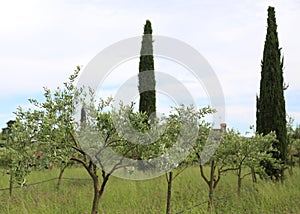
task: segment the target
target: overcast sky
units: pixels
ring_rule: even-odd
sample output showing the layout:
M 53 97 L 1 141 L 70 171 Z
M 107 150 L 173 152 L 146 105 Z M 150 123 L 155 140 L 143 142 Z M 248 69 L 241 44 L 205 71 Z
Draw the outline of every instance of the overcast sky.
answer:
M 27 98 L 42 98 L 43 86 L 54 88 L 62 84 L 74 70 L 77 65 L 86 65 L 99 52 L 113 43 L 130 37 L 142 35 L 146 18 L 152 22 L 153 34 L 172 37 L 187 43 L 199 51 L 208 61 L 213 68 L 218 77 L 224 92 L 226 105 L 226 121 L 229 126 L 244 131 L 251 125 L 255 125 L 255 97 L 259 91 L 260 69 L 267 24 L 267 9 L 269 5 L 275 6 L 280 46 L 285 58 L 284 80 L 290 86 L 285 93 L 287 113 L 296 119 L 296 123 L 300 123 L 300 81 L 299 74 L 300 62 L 299 57 L 300 39 L 300 1 L 296 0 L 274 1 L 252 0 L 231 0 L 223 1 L 189 0 L 143 1 L 121 0 L 117 1 L 77 0 L 50 0 L 36 1 L 32 0 L 20 1 L 12 0 L 8 1 L 0 0 L 0 103 L 0 128 L 4 127 L 6 122 L 13 117 L 13 113 L 18 106 L 28 106 Z M 132 69 L 139 61 L 135 60 L 119 67 L 120 77 L 119 82 L 126 81 L 126 68 L 133 72 L 138 72 L 138 68 Z M 156 68 L 175 71 L 177 65 L 156 59 Z M 195 96 L 202 90 L 190 84 L 188 87 Z M 178 74 L 178 79 L 187 82 L 183 77 Z M 110 84 L 117 85 L 108 80 L 106 84 Z

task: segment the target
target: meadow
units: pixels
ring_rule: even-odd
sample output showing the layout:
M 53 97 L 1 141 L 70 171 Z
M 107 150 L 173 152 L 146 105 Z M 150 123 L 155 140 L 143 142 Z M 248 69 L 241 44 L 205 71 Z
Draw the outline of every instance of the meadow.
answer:
M 207 186 L 200 176 L 198 167 L 189 167 L 173 181 L 172 202 L 172 213 L 257 213 L 276 213 L 280 214 L 289 213 L 300 213 L 300 168 L 294 169 L 293 175 L 287 174 L 284 184 L 278 183 L 271 181 L 265 181 L 258 179 L 258 183 L 253 184 L 250 177 L 245 178 L 240 197 L 236 195 L 237 185 L 237 177 L 233 172 L 229 173 L 222 177 L 219 185 L 215 193 L 216 200 L 214 208 L 209 212 L 207 210 L 208 191 Z M 39 171 L 33 171 L 27 178 L 28 185 L 22 188 L 15 188 L 13 191 L 13 196 L 9 198 L 8 190 L 0 190 L 0 214 L 33 214 L 37 213 L 54 214 L 58 213 L 65 214 L 84 214 L 90 213 L 93 195 L 92 186 L 92 182 L 86 172 L 81 167 L 72 167 L 67 169 L 64 174 L 64 179 L 59 191 L 56 186 L 57 180 L 55 179 L 34 185 L 29 184 L 58 177 L 59 171 L 58 169 Z M 100 202 L 99 213 L 105 214 L 160 213 L 165 213 L 165 207 L 167 188 L 167 183 L 164 175 L 155 179 L 140 181 L 132 181 L 111 177 L 108 183 L 103 197 Z M 8 187 L 9 183 L 9 176 L 2 174 L 0 177 L 0 188 Z

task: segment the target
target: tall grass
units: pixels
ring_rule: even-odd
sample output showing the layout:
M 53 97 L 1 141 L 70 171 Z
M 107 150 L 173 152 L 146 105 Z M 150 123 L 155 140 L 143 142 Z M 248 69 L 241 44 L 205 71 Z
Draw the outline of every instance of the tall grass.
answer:
M 37 213 L 54 214 L 59 213 L 68 214 L 77 214 L 90 213 L 93 195 L 92 183 L 85 171 L 81 168 L 72 167 L 67 169 L 64 175 L 65 178 L 79 178 L 87 180 L 64 180 L 59 191 L 56 187 L 57 179 L 36 185 L 24 187 L 21 189 L 14 189 L 12 198 L 8 198 L 8 191 L 0 191 L 0 213 L 33 214 Z M 214 209 L 210 213 L 300 213 L 300 170 L 296 169 L 293 176 L 288 176 L 283 184 L 260 180 L 255 186 L 251 180 L 246 178 L 243 184 L 240 198 L 236 195 L 237 185 L 237 177 L 232 173 L 228 173 L 221 181 L 215 193 L 216 200 Z M 163 176 L 155 179 L 142 181 L 130 181 L 112 177 L 107 184 L 106 190 L 100 204 L 99 213 L 112 214 L 120 213 L 124 214 L 141 213 L 165 213 L 165 206 L 167 185 L 165 177 Z M 176 213 L 198 204 L 202 204 L 184 212 L 185 213 L 207 213 L 207 204 L 202 202 L 207 201 L 208 197 L 207 187 L 200 177 L 199 171 L 197 167 L 190 167 L 174 180 L 172 196 L 172 213 Z M 32 172 L 27 179 L 28 183 L 31 183 L 57 177 L 60 172 L 56 169 L 39 172 Z M 8 175 L 0 175 L 0 188 L 8 187 Z

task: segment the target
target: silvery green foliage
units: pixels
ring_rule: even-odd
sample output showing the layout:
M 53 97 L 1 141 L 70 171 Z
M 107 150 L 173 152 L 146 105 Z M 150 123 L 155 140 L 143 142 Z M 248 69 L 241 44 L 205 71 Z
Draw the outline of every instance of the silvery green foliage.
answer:
M 4 145 L 5 150 L 4 157 L 6 161 L 5 171 L 12 177 L 10 181 L 12 185 L 16 182 L 22 186 L 26 183 L 25 176 L 29 174 L 31 170 L 32 166 L 36 164 L 36 160 L 34 151 L 35 151 L 36 146 L 35 144 L 34 133 L 37 127 L 36 123 L 32 120 L 27 121 L 23 121 L 20 117 L 16 117 L 16 119 L 14 123 L 10 129 L 7 137 L 6 135 L 6 142 Z M 27 112 L 23 112 L 21 108 L 18 108 L 18 115 L 22 117 L 27 116 Z M 33 117 L 38 117 L 41 113 L 37 111 L 32 112 Z
M 31 171 L 34 166 L 37 169 L 43 169 L 48 168 L 51 164 L 55 164 L 61 166 L 69 162 L 69 155 L 75 152 L 74 151 L 71 146 L 70 134 L 73 130 L 72 115 L 74 110 L 73 103 L 73 98 L 77 92 L 73 84 L 79 71 L 79 67 L 71 77 L 70 75 L 70 83 L 65 83 L 63 88 L 57 88 L 53 93 L 50 89 L 44 88 L 44 101 L 40 102 L 35 99 L 28 99 L 32 107 L 28 109 L 18 107 L 15 113 L 16 117 L 16 120 L 12 127 L 10 135 L 5 145 L 7 154 L 6 155 L 9 160 L 7 167 L 8 172 L 13 175 L 13 179 L 22 184 L 26 175 Z
M 223 135 L 221 143 L 218 149 L 216 154 L 216 158 L 221 161 L 222 165 L 228 166 L 234 169 L 250 168 L 255 169 L 256 172 L 264 173 L 265 171 L 261 165 L 261 161 L 265 161 L 267 160 L 276 165 L 276 159 L 272 158 L 272 152 L 277 151 L 273 147 L 273 143 L 277 141 L 276 136 L 274 132 L 269 133 L 268 135 L 264 135 L 256 133 L 252 133 L 252 137 L 245 137 L 239 132 L 232 129 L 227 131 L 227 133 Z M 280 166 L 277 164 L 278 168 Z
M 204 116 L 214 112 L 209 106 L 198 110 L 192 106 L 181 106 L 174 108 L 169 115 L 155 120 L 150 120 L 145 113 L 133 112 L 133 106 L 127 106 L 120 103 L 118 107 L 113 106 L 112 97 L 105 100 L 96 98 L 95 91 L 75 88 L 74 82 L 80 69 L 78 67 L 74 74 L 70 76 L 69 81 L 62 87 L 57 87 L 54 91 L 44 87 L 44 102 L 33 99 L 28 100 L 35 108 L 25 110 L 20 107 L 16 113 L 16 132 L 14 144 L 21 145 L 16 142 L 24 142 L 30 149 L 30 160 L 21 162 L 27 166 L 21 169 L 30 169 L 30 164 L 39 169 L 47 168 L 51 163 L 62 168 L 72 160 L 82 163 L 87 168 L 91 166 L 91 161 L 109 174 L 121 168 L 129 167 L 135 172 L 140 166 L 136 165 L 132 166 L 127 160 L 134 160 L 138 157 L 145 161 L 142 168 L 147 169 L 152 168 L 162 170 L 173 169 L 182 163 L 177 160 L 186 156 L 197 146 L 198 137 L 199 129 L 203 123 Z M 26 160 L 21 155 L 19 159 L 13 158 L 15 160 Z M 18 152 L 26 154 L 24 150 L 19 149 Z M 191 161 L 189 157 L 185 162 Z M 161 157 L 158 161 L 155 157 Z M 82 113 L 84 115 L 79 121 Z M 79 108 L 82 112 L 77 112 Z

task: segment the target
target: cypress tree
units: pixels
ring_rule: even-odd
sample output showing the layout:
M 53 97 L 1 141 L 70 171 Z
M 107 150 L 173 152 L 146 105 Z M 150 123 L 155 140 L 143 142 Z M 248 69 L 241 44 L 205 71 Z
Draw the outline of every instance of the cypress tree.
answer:
M 86 117 L 87 119 L 86 115 L 86 111 L 84 106 L 82 106 L 81 110 L 81 114 L 80 123 L 82 126 L 85 122 L 86 124 Z
M 153 48 L 152 31 L 151 22 L 147 19 L 144 28 L 144 32 L 140 54 L 139 71 L 139 86 L 138 86 L 140 97 L 139 107 L 139 111 L 143 113 L 146 112 L 149 118 L 153 112 L 155 117 L 156 107 L 156 103 L 155 80 L 154 69 Z
M 286 115 L 284 93 L 283 70 L 283 57 L 281 57 L 281 49 L 279 46 L 275 13 L 274 7 L 268 7 L 267 32 L 264 46 L 263 59 L 261 65 L 260 95 L 257 98 L 256 127 L 258 133 L 267 134 L 274 130 L 277 136 L 278 142 L 274 142 L 274 147 L 279 150 L 272 155 L 283 163 L 286 161 L 287 153 L 287 140 Z M 266 172 L 270 175 L 278 178 L 284 171 L 279 172 L 273 168 L 270 164 L 265 164 Z

